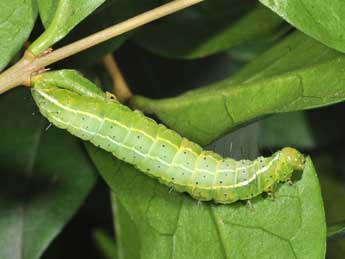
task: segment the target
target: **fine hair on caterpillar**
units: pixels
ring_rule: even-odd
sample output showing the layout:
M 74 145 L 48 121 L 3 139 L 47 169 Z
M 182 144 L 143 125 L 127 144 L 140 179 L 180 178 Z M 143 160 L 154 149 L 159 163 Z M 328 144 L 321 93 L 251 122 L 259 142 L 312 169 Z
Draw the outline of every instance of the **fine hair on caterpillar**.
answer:
M 51 123 L 60 128 L 68 130 L 72 134 L 97 146 L 111 153 L 118 158 L 132 165 L 144 173 L 157 179 L 162 183 L 179 192 L 187 192 L 194 198 L 201 201 L 212 200 L 217 203 L 232 203 L 238 200 L 247 200 L 264 192 L 269 192 L 276 183 L 288 181 L 294 171 L 302 171 L 304 167 L 304 155 L 292 148 L 285 148 L 268 157 L 259 157 L 253 161 L 247 160 L 236 160 L 229 158 L 224 158 L 211 151 L 205 151 L 197 144 L 192 142 L 173 131 L 138 112 L 132 110 L 109 97 L 92 83 L 73 70 L 62 70 L 60 71 L 50 72 L 37 76 L 33 80 L 32 95 L 41 112 Z

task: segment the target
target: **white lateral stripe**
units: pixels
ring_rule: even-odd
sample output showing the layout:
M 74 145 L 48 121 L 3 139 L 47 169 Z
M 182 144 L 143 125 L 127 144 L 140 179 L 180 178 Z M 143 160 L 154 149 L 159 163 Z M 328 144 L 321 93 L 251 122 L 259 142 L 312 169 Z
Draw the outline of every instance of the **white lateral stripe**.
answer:
M 59 121 L 59 122 L 85 132 L 91 135 L 97 135 L 97 136 L 108 140 L 118 146 L 131 150 L 144 158 L 149 158 L 158 161 L 163 164 L 169 167 L 177 167 L 189 172 L 192 173 L 195 171 L 183 165 L 173 163 L 169 163 L 156 156 L 151 156 L 141 152 L 133 147 L 128 146 L 120 142 L 118 142 L 108 136 L 93 132 L 80 127 L 77 127 L 66 122 L 55 116 L 53 116 L 55 120 Z M 69 107 L 62 104 L 57 100 L 50 96 L 40 89 L 36 90 L 42 97 L 61 108 L 64 110 L 77 114 L 81 114 L 89 117 L 97 119 L 98 121 L 102 121 L 106 120 L 128 130 L 129 128 L 125 125 L 115 120 L 110 119 L 106 117 L 102 118 L 94 114 L 78 110 L 77 111 Z M 218 186 L 214 188 L 234 188 L 248 185 L 249 183 L 253 181 L 261 174 L 267 171 L 272 165 L 279 157 L 279 153 L 277 156 L 270 161 L 269 164 L 259 170 L 249 179 L 245 181 L 231 185 Z M 244 169 L 246 170 L 251 167 L 255 166 L 255 162 L 253 162 L 247 166 L 238 167 L 234 169 L 226 169 L 216 170 L 216 172 L 221 173 L 236 172 Z M 153 137 L 146 133 L 146 132 L 139 129 L 132 128 L 133 131 L 137 131 L 151 139 L 154 140 Z M 206 173 L 211 175 L 215 175 L 214 171 L 210 171 L 205 169 L 197 169 L 198 172 Z M 165 142 L 179 150 L 177 146 L 168 140 L 157 137 L 161 140 Z M 206 156 L 217 162 L 220 160 L 217 160 L 211 156 Z M 194 151 L 188 148 L 195 156 L 198 156 Z

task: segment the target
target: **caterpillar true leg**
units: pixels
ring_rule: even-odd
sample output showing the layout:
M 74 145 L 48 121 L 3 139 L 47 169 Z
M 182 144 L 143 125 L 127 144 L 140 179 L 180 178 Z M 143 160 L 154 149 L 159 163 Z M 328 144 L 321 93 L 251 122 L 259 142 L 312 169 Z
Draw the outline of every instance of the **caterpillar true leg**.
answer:
M 255 211 L 255 209 L 253 205 L 250 200 L 246 200 L 246 205 L 251 211 Z

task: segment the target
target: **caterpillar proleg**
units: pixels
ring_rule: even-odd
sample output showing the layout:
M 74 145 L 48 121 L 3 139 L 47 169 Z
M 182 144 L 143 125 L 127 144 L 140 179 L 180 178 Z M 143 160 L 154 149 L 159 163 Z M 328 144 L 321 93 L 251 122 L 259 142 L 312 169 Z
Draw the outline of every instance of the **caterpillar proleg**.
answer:
M 247 200 L 271 189 L 274 184 L 288 181 L 295 170 L 302 171 L 304 166 L 304 155 L 292 148 L 285 148 L 269 157 L 258 157 L 255 161 L 243 160 L 237 161 L 230 158 L 224 158 L 211 151 L 204 151 L 201 147 L 151 119 L 138 112 L 132 110 L 109 97 L 92 83 L 73 70 L 61 70 L 63 71 L 49 72 L 38 76 L 33 79 L 32 95 L 41 112 L 51 123 L 60 128 L 68 130 L 72 134 L 97 146 L 111 153 L 118 158 L 131 164 L 144 173 L 157 179 L 162 183 L 180 192 L 187 192 L 195 199 L 204 201 L 211 200 L 217 203 L 227 204 L 240 200 Z

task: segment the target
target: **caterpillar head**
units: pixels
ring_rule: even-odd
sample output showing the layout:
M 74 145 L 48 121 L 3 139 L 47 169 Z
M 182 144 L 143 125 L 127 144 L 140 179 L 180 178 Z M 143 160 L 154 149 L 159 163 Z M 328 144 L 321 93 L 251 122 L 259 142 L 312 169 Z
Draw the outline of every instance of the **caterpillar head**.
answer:
M 281 150 L 281 155 L 288 165 L 295 171 L 301 171 L 304 169 L 305 159 L 304 155 L 302 154 L 297 150 L 293 148 L 289 147 L 288 147 Z
M 280 159 L 279 160 L 280 162 L 278 166 L 279 169 L 277 171 L 279 175 L 278 178 L 280 181 L 284 182 L 290 179 L 291 175 L 294 171 L 302 171 L 304 168 L 305 159 L 304 155 L 300 153 L 300 152 L 293 148 L 288 147 L 279 151 L 280 155 Z

